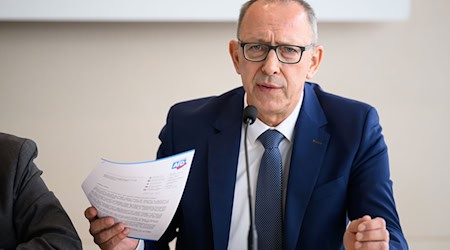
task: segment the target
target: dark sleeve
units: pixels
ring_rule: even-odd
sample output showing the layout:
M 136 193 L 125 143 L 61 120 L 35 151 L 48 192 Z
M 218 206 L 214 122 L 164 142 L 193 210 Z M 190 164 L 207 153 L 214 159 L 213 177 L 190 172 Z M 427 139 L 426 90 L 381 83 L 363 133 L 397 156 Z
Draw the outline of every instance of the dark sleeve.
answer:
M 354 220 L 367 214 L 373 217 L 381 217 L 385 219 L 388 230 L 390 234 L 390 249 L 408 249 L 407 243 L 402 231 L 394 199 L 392 183 L 390 179 L 388 152 L 382 133 L 382 129 L 379 123 L 379 119 L 376 110 L 372 108 L 367 114 L 359 148 L 352 168 L 352 172 L 350 177 L 349 196 L 349 208 L 348 215 L 350 220 Z
M 37 155 L 37 149 L 35 143 L 29 140 L 24 140 L 21 146 L 19 153 L 14 184 L 14 202 L 13 207 L 14 215 L 13 222 L 15 227 L 17 244 L 16 249 L 82 249 L 81 242 L 75 229 L 71 221 L 59 201 L 52 192 L 50 192 L 40 176 L 42 172 L 36 166 L 32 161 Z

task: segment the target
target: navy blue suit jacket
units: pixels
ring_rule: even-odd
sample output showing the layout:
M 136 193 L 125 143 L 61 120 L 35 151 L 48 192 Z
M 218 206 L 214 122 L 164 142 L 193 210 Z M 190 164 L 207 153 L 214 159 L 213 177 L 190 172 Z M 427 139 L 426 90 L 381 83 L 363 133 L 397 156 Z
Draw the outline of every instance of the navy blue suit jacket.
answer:
M 324 92 L 317 84 L 305 83 L 303 104 L 295 128 L 294 142 L 290 166 L 285 208 L 285 228 L 284 235 L 285 249 L 343 249 L 343 236 L 349 219 L 353 220 L 367 214 L 373 217 L 382 217 L 386 220 L 391 239 L 390 244 L 391 249 L 408 249 L 407 244 L 402 232 L 395 206 L 389 169 L 387 148 L 382 135 L 376 110 L 371 106 Z M 146 241 L 146 249 L 167 249 L 167 242 L 177 236 L 177 249 L 226 249 L 228 244 L 241 133 L 244 89 L 237 88 L 220 96 L 194 100 L 177 104 L 169 111 L 167 122 L 160 134 L 161 144 L 158 153 L 159 158 L 192 149 L 196 151 L 184 193 L 177 212 L 171 224 L 161 239 L 155 244 Z

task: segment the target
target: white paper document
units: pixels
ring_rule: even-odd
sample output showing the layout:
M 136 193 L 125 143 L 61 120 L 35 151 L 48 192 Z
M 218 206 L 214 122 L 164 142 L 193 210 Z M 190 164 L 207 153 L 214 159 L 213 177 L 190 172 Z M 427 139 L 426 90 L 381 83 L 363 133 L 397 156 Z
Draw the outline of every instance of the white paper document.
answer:
M 167 228 L 175 213 L 183 193 L 191 165 L 195 150 L 191 150 L 179 154 L 153 161 L 132 163 L 121 163 L 113 162 L 103 159 L 84 181 L 82 187 L 89 201 L 98 211 L 98 217 L 110 216 L 114 217 L 116 222 L 123 222 L 126 227 L 130 228 L 130 233 L 129 237 L 152 240 L 156 241 L 160 238 Z

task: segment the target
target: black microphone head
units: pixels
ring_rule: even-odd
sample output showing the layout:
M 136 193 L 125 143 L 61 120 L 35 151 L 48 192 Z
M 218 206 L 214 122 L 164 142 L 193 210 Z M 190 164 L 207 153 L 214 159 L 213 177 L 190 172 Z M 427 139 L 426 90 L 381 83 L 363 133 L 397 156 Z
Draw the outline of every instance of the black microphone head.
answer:
M 243 112 L 243 122 L 247 124 L 252 124 L 255 122 L 258 112 L 256 107 L 252 105 L 250 105 L 246 107 Z

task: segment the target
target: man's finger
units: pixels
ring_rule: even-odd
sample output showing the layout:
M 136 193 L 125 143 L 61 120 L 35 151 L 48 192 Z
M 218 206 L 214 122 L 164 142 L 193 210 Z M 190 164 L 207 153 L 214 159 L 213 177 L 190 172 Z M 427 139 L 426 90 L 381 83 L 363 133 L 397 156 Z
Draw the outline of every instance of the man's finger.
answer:
M 130 231 L 128 228 L 125 228 L 122 232 L 111 238 L 108 241 L 98 244 L 99 245 L 101 249 L 111 249 L 118 245 L 121 241 L 127 237 Z
M 362 242 L 356 241 L 354 247 L 358 250 L 367 250 L 376 249 L 383 250 L 387 250 L 389 249 L 389 245 L 388 242 L 384 241 L 380 241 Z
M 364 231 L 380 229 L 385 229 L 386 227 L 386 223 L 384 219 L 379 217 L 373 219 L 372 220 L 366 221 L 361 222 L 358 226 L 358 231 Z
M 378 230 L 373 230 L 360 232 L 356 233 L 356 240 L 361 242 L 374 241 L 389 241 L 389 232 L 385 229 L 376 229 Z
M 86 209 L 84 215 L 85 213 L 85 217 L 90 221 L 88 222 L 91 222 L 97 218 L 97 211 L 94 207 L 90 207 Z
M 113 218 L 111 217 L 104 217 L 102 218 L 98 218 L 90 222 L 90 227 L 89 232 L 90 230 L 91 235 L 95 236 L 97 234 L 103 231 L 111 230 L 123 230 L 123 228 L 121 229 L 116 225 L 115 229 L 113 226 L 114 224 L 115 223 Z
M 348 231 L 352 233 L 354 233 L 358 232 L 358 227 L 361 223 L 372 220 L 371 219 L 371 217 L 367 215 L 366 215 L 361 218 L 351 221 L 351 222 L 348 227 Z
M 117 239 L 121 239 L 119 241 L 127 236 L 128 235 L 124 233 L 129 231 L 130 230 L 124 227 L 123 223 L 118 223 L 113 226 L 107 229 L 96 234 L 93 234 L 94 238 L 94 242 L 99 245 L 107 243 L 107 245 L 112 244 L 116 241 L 118 242 Z M 115 238 L 117 238 L 116 240 L 110 241 Z

